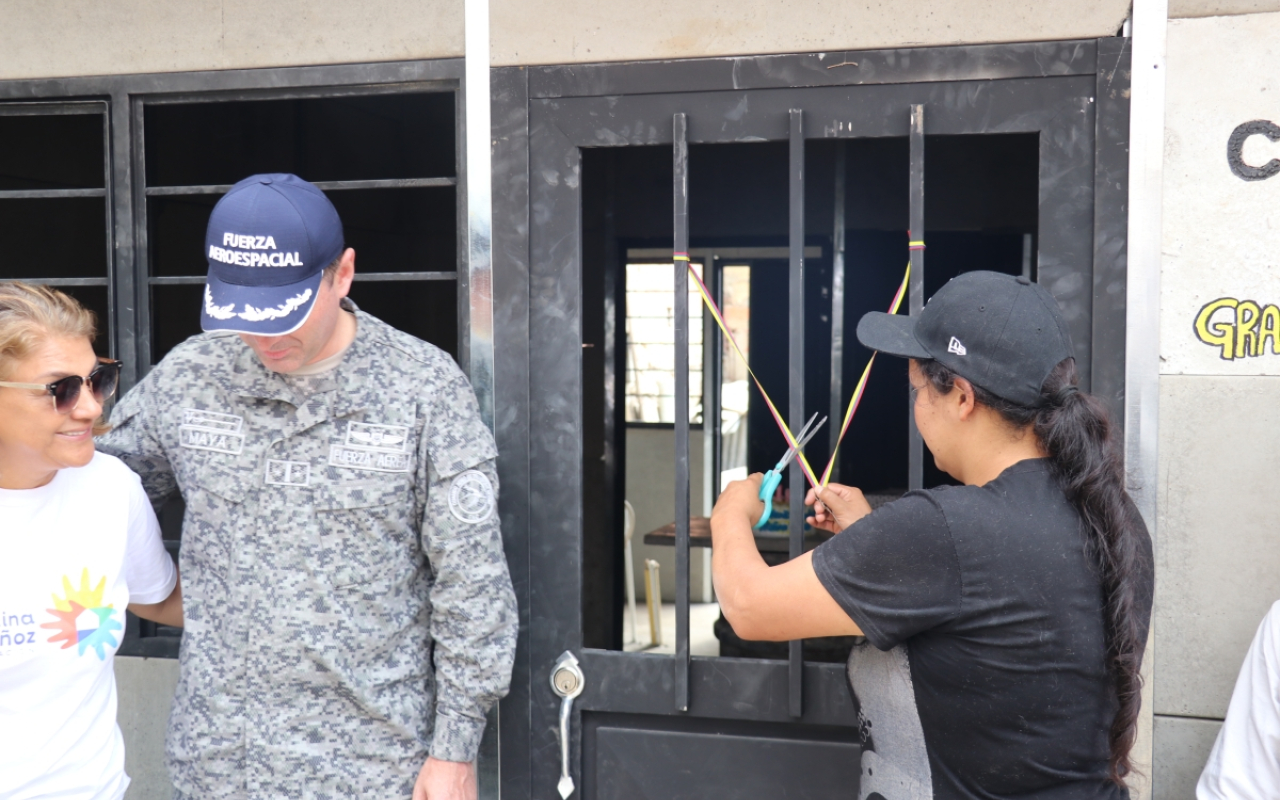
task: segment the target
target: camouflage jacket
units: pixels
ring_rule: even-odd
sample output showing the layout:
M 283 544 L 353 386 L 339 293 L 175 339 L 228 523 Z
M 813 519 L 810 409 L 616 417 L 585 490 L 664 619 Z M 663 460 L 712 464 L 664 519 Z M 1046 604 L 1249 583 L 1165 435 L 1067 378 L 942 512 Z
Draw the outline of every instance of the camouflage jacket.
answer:
M 508 690 L 517 630 L 515 600 L 501 542 L 496 506 L 495 446 L 468 382 L 448 354 L 359 311 L 357 337 L 334 372 L 312 378 L 287 378 L 267 370 L 235 334 L 200 334 L 177 347 L 112 410 L 114 429 L 99 441 L 99 449 L 121 458 L 138 473 L 154 502 L 179 489 L 186 503 L 180 561 L 186 611 L 179 676 L 166 742 L 170 773 L 180 797 L 407 797 L 428 754 L 455 762 L 475 759 L 488 708 Z

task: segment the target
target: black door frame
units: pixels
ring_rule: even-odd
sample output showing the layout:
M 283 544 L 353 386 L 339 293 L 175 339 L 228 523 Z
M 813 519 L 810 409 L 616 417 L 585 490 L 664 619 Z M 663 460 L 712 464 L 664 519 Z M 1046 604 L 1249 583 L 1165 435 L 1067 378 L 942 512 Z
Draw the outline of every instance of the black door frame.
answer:
M 554 797 L 559 765 L 555 718 L 558 702 L 547 684 L 557 654 L 568 648 L 580 657 L 588 686 L 575 708 L 573 772 L 582 776 L 580 712 L 675 716 L 673 658 L 580 650 L 580 583 L 563 577 L 580 573 L 581 496 L 578 147 L 672 143 L 670 124 L 629 128 L 631 122 L 690 114 L 690 142 L 789 138 L 788 109 L 803 108 L 810 138 L 907 135 L 906 101 L 930 108 L 926 133 L 991 132 L 1042 131 L 1041 194 L 1061 188 L 1066 219 L 1042 219 L 1039 275 L 1068 311 L 1084 380 L 1118 412 L 1123 410 L 1126 277 L 1129 39 L 1110 39 L 616 64 L 505 68 L 493 70 L 495 407 L 503 486 L 501 509 L 508 552 L 520 605 L 521 631 L 511 694 L 501 703 L 501 790 L 512 797 Z M 693 660 L 690 668 L 691 708 L 684 716 L 727 722 L 735 719 L 845 727 L 857 723 L 839 665 L 804 664 L 805 710 L 799 721 L 789 715 L 787 662 L 746 663 L 730 659 Z M 718 685 L 753 686 L 757 707 L 745 714 Z M 700 130 L 698 120 L 718 114 L 720 131 Z M 735 120 L 729 112 L 748 97 L 752 112 Z

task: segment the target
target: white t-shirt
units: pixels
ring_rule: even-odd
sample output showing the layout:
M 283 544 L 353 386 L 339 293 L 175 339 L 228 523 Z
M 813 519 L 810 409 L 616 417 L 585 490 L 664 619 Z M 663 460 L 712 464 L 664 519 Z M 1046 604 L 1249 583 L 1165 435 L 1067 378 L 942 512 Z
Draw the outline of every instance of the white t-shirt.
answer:
M 162 543 L 156 518 L 138 477 L 118 459 L 98 452 L 86 467 L 60 470 L 48 485 L 32 490 L 0 490 L 0 799 L 9 800 L 36 798 L 119 800 L 127 787 L 122 738 L 116 722 L 117 700 L 112 661 L 123 634 L 126 606 L 131 602 L 152 604 L 168 598 L 176 583 L 176 570 Z
M 1229 706 L 1226 718 L 1198 784 L 1196 795 L 1199 800 L 1251 800 L 1280 797 L 1280 602 L 1276 602 L 1262 621 L 1243 663 Z

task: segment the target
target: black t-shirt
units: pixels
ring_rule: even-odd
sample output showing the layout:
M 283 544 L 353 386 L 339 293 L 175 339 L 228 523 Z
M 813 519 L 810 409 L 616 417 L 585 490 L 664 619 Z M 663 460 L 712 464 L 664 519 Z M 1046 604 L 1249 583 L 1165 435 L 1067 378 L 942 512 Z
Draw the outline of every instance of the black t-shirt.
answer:
M 1104 619 L 1099 579 L 1087 556 L 1084 526 L 1042 459 L 1021 461 L 984 486 L 947 487 L 913 492 L 862 519 L 814 551 L 812 565 L 824 586 L 880 651 L 904 645 L 935 798 L 1124 798 L 1128 793 L 1108 782 L 1109 728 L 1118 704 L 1105 666 Z M 1144 639 L 1149 622 L 1153 584 L 1150 540 L 1143 526 L 1140 615 Z M 1141 522 L 1130 502 L 1130 514 Z

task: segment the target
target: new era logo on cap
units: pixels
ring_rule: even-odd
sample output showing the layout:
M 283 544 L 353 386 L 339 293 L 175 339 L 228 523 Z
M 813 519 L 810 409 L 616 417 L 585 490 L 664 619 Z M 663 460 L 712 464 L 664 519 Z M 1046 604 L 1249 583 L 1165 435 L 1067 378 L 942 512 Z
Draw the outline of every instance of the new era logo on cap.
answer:
M 306 321 L 315 303 L 324 268 L 343 254 L 344 242 L 341 220 L 327 197 L 317 187 L 292 174 L 257 174 L 234 185 L 212 210 L 206 235 L 205 253 L 209 266 L 201 324 L 205 331 L 219 330 L 278 337 L 294 331 Z
M 952 353 L 962 356 L 966 355 L 967 351 L 963 344 L 956 337 L 952 336 L 950 339 L 947 350 Z

